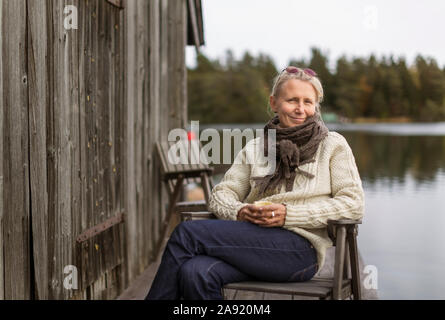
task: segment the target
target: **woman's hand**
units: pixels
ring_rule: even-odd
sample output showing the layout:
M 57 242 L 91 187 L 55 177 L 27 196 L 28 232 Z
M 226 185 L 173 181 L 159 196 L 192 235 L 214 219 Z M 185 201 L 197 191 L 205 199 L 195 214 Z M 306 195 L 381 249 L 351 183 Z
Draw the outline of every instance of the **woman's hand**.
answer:
M 238 221 L 246 221 L 265 227 L 281 227 L 284 225 L 286 216 L 286 206 L 282 204 L 273 204 L 260 207 L 253 205 L 249 204 L 240 209 L 238 215 Z
M 263 223 L 258 224 L 264 227 L 280 227 L 284 226 L 285 222 L 286 214 L 286 206 L 282 204 L 271 204 L 269 205 L 263 206 L 259 208 L 259 209 L 262 214 L 263 219 Z
M 250 204 L 241 208 L 238 213 L 237 218 L 238 221 L 245 221 L 250 222 L 255 224 L 259 224 L 263 222 L 262 218 L 262 214 L 259 207 L 256 206 L 252 204 Z

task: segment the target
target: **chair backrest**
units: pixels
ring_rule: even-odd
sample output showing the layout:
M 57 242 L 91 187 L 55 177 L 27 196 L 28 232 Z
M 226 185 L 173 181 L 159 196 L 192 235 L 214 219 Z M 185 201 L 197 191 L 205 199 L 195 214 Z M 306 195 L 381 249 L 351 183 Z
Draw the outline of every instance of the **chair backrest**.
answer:
M 184 184 L 188 184 L 192 183 L 201 184 L 202 174 L 204 173 L 207 177 L 211 176 L 213 169 L 208 165 L 208 161 L 205 155 L 201 155 L 200 152 L 202 146 L 198 140 L 193 143 L 181 140 L 177 142 L 167 141 L 161 141 L 156 143 L 156 149 L 161 165 L 161 171 L 163 178 L 167 183 L 172 193 L 179 174 L 184 174 Z M 211 179 L 209 178 L 210 188 L 213 188 Z

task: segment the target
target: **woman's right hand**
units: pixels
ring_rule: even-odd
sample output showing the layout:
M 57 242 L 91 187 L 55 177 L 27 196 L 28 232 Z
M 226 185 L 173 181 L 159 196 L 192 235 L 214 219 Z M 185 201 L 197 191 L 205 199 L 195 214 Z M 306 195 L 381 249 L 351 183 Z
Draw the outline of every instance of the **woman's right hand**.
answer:
M 248 204 L 240 209 L 238 212 L 237 219 L 239 221 L 247 221 L 256 224 L 262 224 L 264 221 L 263 216 L 261 212 L 257 206 L 252 204 Z

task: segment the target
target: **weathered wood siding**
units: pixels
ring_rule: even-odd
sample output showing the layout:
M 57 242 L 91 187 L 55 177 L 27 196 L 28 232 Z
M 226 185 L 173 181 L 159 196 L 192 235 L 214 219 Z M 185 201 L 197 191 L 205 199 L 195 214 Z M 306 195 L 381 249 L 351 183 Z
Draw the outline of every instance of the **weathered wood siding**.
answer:
M 155 141 L 167 137 L 169 129 L 186 125 L 186 82 L 185 49 L 187 42 L 187 0 L 138 0 L 124 1 L 125 8 L 121 9 L 104 0 L 0 0 L 0 209 L 0 299 L 113 299 L 153 261 L 155 245 L 160 236 L 159 229 L 165 216 L 167 199 L 161 183 L 153 147 Z M 86 240 L 76 241 L 80 234 L 123 212 L 124 221 Z M 64 29 L 65 8 L 68 4 L 78 8 L 78 30 Z M 66 289 L 66 267 L 71 265 L 78 268 L 78 290 Z
M 29 150 L 28 131 L 28 89 L 26 43 L 26 0 L 10 1 L 4 0 L 2 4 L 2 84 L 3 90 L 1 106 L 3 113 L 3 148 L 2 152 L 3 172 L 3 200 L 2 227 L 3 235 L 2 239 L 3 255 L 3 274 L 12 276 L 5 276 L 3 280 L 4 297 L 17 299 L 30 297 L 30 238 L 29 175 L 29 161 L 28 154 Z M 15 28 L 8 28 L 11 24 Z

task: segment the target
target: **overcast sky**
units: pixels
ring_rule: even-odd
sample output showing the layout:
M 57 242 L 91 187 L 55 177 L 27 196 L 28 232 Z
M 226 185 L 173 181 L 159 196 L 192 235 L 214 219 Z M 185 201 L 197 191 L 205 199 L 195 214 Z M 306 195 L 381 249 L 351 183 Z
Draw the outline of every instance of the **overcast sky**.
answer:
M 392 53 L 395 57 L 404 56 L 410 65 L 418 53 L 435 58 L 441 68 L 445 65 L 445 0 L 384 0 L 357 1 L 351 0 L 308 0 L 304 1 L 294 0 L 202 0 L 204 20 L 205 45 L 200 49 L 210 58 L 223 58 L 226 50 L 230 48 L 238 59 L 248 49 L 254 56 L 260 52 L 272 55 L 278 69 L 285 67 L 291 58 L 309 58 L 311 46 L 318 47 L 329 56 L 331 68 L 335 67 L 335 60 L 344 53 L 349 58 L 354 56 L 367 57 L 372 53 L 376 54 L 379 58 L 383 55 L 388 56 Z M 187 47 L 187 66 L 193 66 L 196 56 L 193 47 Z

